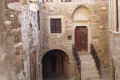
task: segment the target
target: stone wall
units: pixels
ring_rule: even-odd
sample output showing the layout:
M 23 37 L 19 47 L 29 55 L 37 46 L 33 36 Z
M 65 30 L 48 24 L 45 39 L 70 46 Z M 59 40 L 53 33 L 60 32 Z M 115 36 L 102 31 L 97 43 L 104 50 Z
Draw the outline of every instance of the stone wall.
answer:
M 38 35 L 39 31 L 38 28 L 37 15 L 37 11 L 30 10 L 29 8 L 23 9 L 21 4 L 20 0 L 0 0 L 0 64 L 1 68 L 0 69 L 0 80 L 28 80 L 30 79 L 29 58 L 29 54 L 33 52 L 34 51 L 38 51 L 39 43 Z M 29 5 L 26 6 L 29 7 Z
M 88 1 L 79 0 L 79 2 L 60 2 L 56 0 L 56 2 L 45 2 L 45 3 L 41 5 L 41 29 L 42 39 L 43 37 L 41 44 L 41 55 L 40 53 L 41 60 L 45 53 L 47 53 L 49 50 L 58 49 L 65 51 L 68 56 L 69 56 L 70 60 L 70 65 L 72 65 L 70 71 L 74 71 L 75 67 L 74 60 L 72 53 L 72 44 L 74 44 L 74 31 L 75 25 L 86 26 L 88 27 L 89 31 L 89 43 L 90 43 L 94 44 L 96 51 L 100 57 L 101 67 L 102 78 L 104 78 L 104 80 L 107 80 L 107 78 L 105 74 L 108 74 L 108 0 L 101 0 L 103 1 L 97 0 L 86 0 Z M 52 18 L 61 18 L 62 22 L 62 33 L 58 33 L 54 34 L 50 33 L 50 19 Z M 82 8 L 84 8 L 90 12 L 90 13 L 91 14 L 87 13 L 88 17 L 89 17 L 87 21 L 85 20 L 78 20 L 77 22 L 73 20 L 73 17 L 74 13 L 77 9 L 81 11 Z M 70 78 L 74 80 L 74 72 Z M 68 36 L 72 36 L 72 39 L 68 39 Z
M 108 31 L 107 33 L 108 27 L 108 0 L 88 0 L 82 1 L 84 0 L 79 0 L 79 2 L 75 0 L 72 2 L 50 2 L 41 3 L 41 6 L 37 5 L 35 0 L 28 1 L 22 0 L 22 5 L 20 1 L 21 0 L 0 0 L 0 52 L 0 66 L 1 64 L 0 73 L 0 80 L 29 80 L 30 78 L 29 60 L 29 56 L 32 52 L 36 51 L 40 53 L 39 56 L 39 62 L 37 66 L 39 65 L 40 70 L 39 71 L 40 73 L 38 74 L 40 80 L 42 79 L 42 58 L 47 52 L 51 50 L 58 49 L 63 51 L 68 55 L 69 59 L 68 64 L 69 62 L 69 71 L 66 73 L 70 73 L 69 74 L 68 78 L 72 80 L 76 80 L 75 73 L 76 75 L 75 69 L 76 65 L 72 54 L 72 44 L 74 44 L 74 29 L 76 25 L 83 26 L 87 26 L 89 30 L 89 45 L 90 43 L 94 44 L 94 45 L 99 56 L 101 61 L 101 71 L 103 80 L 107 80 L 107 78 L 105 74 L 109 74 L 107 69 L 108 65 Z M 62 22 L 62 33 L 56 34 L 54 34 L 50 33 L 50 19 L 52 18 L 61 18 Z M 82 15 L 78 17 L 82 18 L 81 17 L 84 19 L 82 20 L 74 21 L 74 20 L 73 16 L 75 11 L 76 13 L 78 9 L 78 13 L 82 11 L 86 13 L 84 14 L 87 15 L 87 19 L 86 21 Z M 40 24 L 37 20 L 38 17 L 37 10 L 41 9 L 40 13 L 41 15 L 41 20 Z M 72 39 L 68 39 L 68 35 L 72 37 Z M 26 5 L 26 2 L 28 2 L 28 5 Z M 38 22 L 39 24 L 42 26 L 38 26 Z M 86 12 L 90 12 L 90 14 L 88 13 Z
M 120 34 L 119 36 L 120 27 L 117 32 L 116 28 L 117 30 L 117 26 L 116 22 L 117 24 L 116 13 L 116 4 L 115 0 L 110 0 L 109 3 L 110 3 L 109 6 L 109 51 L 110 55 L 109 53 L 110 60 L 109 64 L 110 62 L 110 73 L 112 73 L 111 76 L 112 74 L 112 79 L 109 80 L 119 80 L 120 78 L 120 61 L 119 63 L 120 57 L 120 53 L 119 55 L 120 51 L 120 48 L 119 50 L 120 46 L 119 43 L 120 45 Z M 120 10 L 120 4 L 118 4 L 118 10 L 119 12 Z M 118 18 L 120 18 L 120 13 L 118 12 Z M 120 21 L 119 19 L 118 24 L 118 28 L 120 24 L 119 25 Z M 120 2 L 120 0 L 117 1 Z M 114 62 L 111 62 L 112 61 Z
M 112 58 L 114 62 L 113 64 L 115 68 L 115 71 L 112 71 L 116 73 L 112 75 L 115 77 L 115 80 L 119 80 L 120 78 L 120 74 L 119 76 L 120 72 L 120 65 L 119 67 L 120 64 L 119 59 L 120 61 L 119 57 L 120 58 L 119 52 L 120 52 L 119 46 L 120 42 L 120 40 L 119 42 L 120 36 L 119 35 L 114 33 L 110 33 L 110 38 L 109 36 L 110 42 L 109 40 L 110 45 L 109 43 L 110 54 L 112 55 L 110 55 Z
M 6 0 L 1 0 L 0 3 L 0 19 L 1 17 L 0 22 L 0 62 L 1 66 L 0 71 L 0 79 L 3 80 L 16 80 L 17 77 L 19 77 L 15 75 L 20 73 L 19 69 L 20 70 L 21 69 L 22 71 L 22 67 L 21 65 L 22 63 L 19 64 L 17 63 L 21 61 L 21 55 L 19 55 L 18 54 L 16 50 L 19 46 L 14 46 L 16 45 L 22 41 L 21 37 L 21 33 L 20 29 L 21 25 L 19 21 L 19 14 L 21 14 L 21 9 L 20 2 Z M 19 8 L 18 9 L 14 7 L 12 7 L 14 6 L 16 6 L 16 3 Z M 19 53 L 21 54 L 21 52 Z M 11 5 L 12 5 L 14 5 L 12 6 Z

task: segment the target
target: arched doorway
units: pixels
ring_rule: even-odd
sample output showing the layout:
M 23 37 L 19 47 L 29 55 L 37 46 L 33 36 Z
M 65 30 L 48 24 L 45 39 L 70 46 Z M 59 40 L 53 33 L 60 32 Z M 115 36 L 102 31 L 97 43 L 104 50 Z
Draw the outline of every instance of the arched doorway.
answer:
M 48 52 L 43 56 L 42 63 L 42 69 L 43 67 L 42 72 L 43 76 L 43 80 L 52 80 L 59 79 L 57 80 L 62 79 L 64 80 L 68 77 L 69 73 L 68 75 L 69 67 L 68 69 L 69 64 L 67 63 L 69 63 L 69 59 L 65 52 L 61 50 L 55 49 L 57 50 L 52 50 Z
M 91 28 L 90 24 L 91 16 L 91 11 L 85 6 L 81 6 L 77 7 L 74 11 L 72 16 L 73 22 L 73 31 L 74 29 L 73 34 L 73 45 L 74 43 L 77 49 L 77 51 L 81 52 L 79 53 L 85 53 L 83 52 L 88 53 L 90 53 L 90 49 L 91 37 Z

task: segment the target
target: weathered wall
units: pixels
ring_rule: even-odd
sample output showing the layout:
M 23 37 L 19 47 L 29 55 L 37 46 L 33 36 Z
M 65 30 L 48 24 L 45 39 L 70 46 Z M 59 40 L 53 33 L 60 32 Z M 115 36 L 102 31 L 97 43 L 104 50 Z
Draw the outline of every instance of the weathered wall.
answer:
M 110 73 L 112 76 L 110 77 L 113 77 L 109 80 L 120 80 L 120 56 L 119 52 L 120 54 L 120 48 L 119 50 L 120 46 L 119 43 L 120 45 L 120 34 L 119 36 L 120 27 L 118 32 L 117 29 L 116 31 L 117 26 L 116 22 L 117 24 L 116 13 L 116 4 L 115 0 L 110 0 L 109 3 L 109 51 L 110 63 L 109 61 L 110 65 L 109 68 L 110 66 Z M 118 10 L 119 12 L 120 10 L 120 4 L 118 4 Z M 118 18 L 120 18 L 120 13 L 118 12 Z M 120 23 L 120 20 L 117 22 Z M 120 24 L 118 24 L 118 28 L 119 26 Z M 120 0 L 117 1 L 120 2 Z M 113 62 L 110 61 L 114 60 L 113 61 Z
M 74 71 L 75 67 L 74 60 L 72 53 L 72 43 L 74 43 L 74 22 L 72 17 L 76 8 L 81 9 L 79 8 L 84 7 L 87 9 L 92 13 L 87 15 L 90 16 L 89 21 L 81 21 L 75 22 L 79 25 L 84 25 L 88 24 L 87 28 L 88 27 L 90 27 L 90 33 L 88 34 L 91 34 L 89 39 L 90 43 L 94 44 L 96 51 L 98 54 L 100 58 L 101 64 L 102 78 L 104 78 L 104 80 L 107 80 L 108 77 L 105 76 L 105 74 L 108 74 L 108 69 L 107 71 L 108 65 L 108 29 L 108 0 L 101 0 L 103 1 L 97 0 L 86 0 L 88 1 L 79 0 L 79 2 L 58 2 L 60 3 L 54 2 L 45 2 L 44 5 L 41 6 L 41 26 L 41 32 L 43 40 L 42 39 L 41 45 L 42 45 L 41 49 L 41 53 L 40 55 L 41 59 L 44 54 L 50 50 L 55 49 L 60 49 L 66 52 L 70 59 L 70 64 L 71 68 L 70 71 Z M 54 34 L 50 33 L 50 18 L 61 18 L 62 22 L 62 33 L 58 33 Z M 69 78 L 74 79 L 74 73 L 69 75 L 71 75 L 71 77 Z M 70 39 L 69 41 L 68 37 L 70 34 L 72 37 L 71 41 Z
M 102 76 L 103 80 L 107 80 L 107 76 L 103 75 L 108 73 L 107 69 L 108 65 L 107 66 L 108 60 L 108 31 L 107 33 L 108 27 L 108 1 L 100 0 L 84 0 L 86 1 L 81 0 L 74 2 L 62 2 L 56 3 L 58 2 L 49 3 L 45 3 L 41 5 L 41 10 L 42 8 L 41 15 L 42 15 L 41 20 L 41 32 L 39 32 L 38 28 L 37 15 L 35 5 L 37 4 L 33 3 L 32 3 L 29 8 L 29 5 L 24 5 L 21 9 L 21 4 L 19 0 L 1 0 L 0 3 L 0 54 L 0 66 L 1 64 L 0 73 L 0 80 L 25 80 L 25 79 L 29 80 L 30 76 L 29 65 L 29 54 L 35 51 L 38 51 L 39 45 L 40 44 L 42 45 L 39 52 L 40 64 L 39 62 L 40 71 L 39 69 L 40 74 L 39 77 L 41 80 L 42 76 L 42 67 L 41 63 L 43 55 L 46 53 L 50 50 L 55 49 L 59 49 L 64 51 L 68 55 L 70 60 L 69 63 L 69 69 L 68 74 L 69 72 L 69 77 L 71 80 L 75 80 L 75 66 L 74 59 L 72 53 L 72 43 L 74 43 L 74 29 L 73 27 L 77 24 L 84 25 L 87 23 L 90 30 L 90 34 L 91 34 L 89 39 L 90 43 L 94 44 L 94 45 L 99 56 L 101 61 L 101 66 Z M 81 7 L 85 7 L 87 9 L 91 12 L 90 16 L 89 21 L 81 21 L 75 22 L 74 26 L 73 16 L 74 12 L 77 8 L 81 10 Z M 51 34 L 50 31 L 50 18 L 61 18 L 62 22 L 62 33 L 58 34 Z M 69 35 L 73 37 L 69 41 L 68 37 Z M 41 36 L 43 39 L 39 42 Z M 22 3 L 25 4 L 25 2 Z
M 110 55 L 112 58 L 114 62 L 113 64 L 115 68 L 115 71 L 112 72 L 115 72 L 115 75 L 112 76 L 115 76 L 115 80 L 119 80 L 120 78 L 120 74 L 119 76 L 120 72 L 120 61 L 119 63 L 120 59 L 119 60 L 120 56 L 119 53 L 120 51 L 119 46 L 120 42 L 119 38 L 120 40 L 120 38 L 119 34 L 111 33 L 110 34 L 110 38 L 109 36 L 110 42 L 109 40 L 110 45 L 109 43 L 110 53 L 112 55 Z
M 35 11 L 33 10 L 32 12 L 30 8 L 23 10 L 21 16 L 22 14 L 22 26 L 21 30 L 22 34 L 22 40 L 23 48 L 25 52 L 24 57 L 23 57 L 26 62 L 25 61 L 24 66 L 28 66 L 26 67 L 24 67 L 24 75 L 25 73 L 28 77 L 29 79 L 30 72 L 28 71 L 30 71 L 29 67 L 30 68 L 29 60 L 29 56 L 32 52 L 36 51 L 38 53 L 36 53 L 38 56 L 39 44 L 39 36 L 38 38 L 39 32 L 38 22 L 37 19 L 38 21 L 37 16 L 37 10 Z M 38 66 L 38 61 L 37 63 L 36 61 L 37 65 L 34 66 Z M 38 70 L 37 73 L 38 75 Z
M 6 0 L 1 0 L 0 3 L 0 12 L 1 10 L 0 15 L 0 66 L 1 64 L 0 73 L 0 80 L 16 80 L 18 77 L 19 72 L 20 74 L 20 70 L 22 70 L 22 63 L 17 64 L 19 63 L 17 62 L 20 62 L 21 58 L 21 55 L 17 55 L 16 48 L 19 48 L 14 45 L 16 45 L 21 42 L 21 35 L 20 26 L 21 28 L 18 15 L 21 14 L 20 2 L 18 1 L 17 3 L 15 0 L 15 2 L 11 0 L 12 1 Z M 15 6 L 16 6 L 16 3 L 18 7 L 12 7 Z M 11 6 L 12 4 L 13 6 Z
M 0 72 L 0 80 L 29 80 L 30 75 L 29 77 L 30 72 L 29 67 L 29 54 L 36 50 L 37 52 L 38 48 L 35 47 L 39 45 L 38 35 L 38 31 L 37 18 L 37 12 L 33 12 L 30 10 L 23 10 L 21 4 L 20 0 L 0 0 L 0 67 L 1 65 Z M 28 31 L 25 31 L 26 30 Z

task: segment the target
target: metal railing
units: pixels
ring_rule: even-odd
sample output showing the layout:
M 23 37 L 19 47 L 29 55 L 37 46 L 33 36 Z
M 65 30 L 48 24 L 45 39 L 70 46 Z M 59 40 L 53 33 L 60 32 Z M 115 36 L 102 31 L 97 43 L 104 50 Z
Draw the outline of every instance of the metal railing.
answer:
M 91 47 L 91 53 L 95 61 L 96 64 L 96 66 L 99 72 L 99 73 L 101 75 L 101 72 L 100 72 L 100 58 L 98 56 L 94 47 L 94 45 L 93 44 L 90 44 L 90 47 Z M 101 76 L 100 77 L 101 77 Z
M 80 74 L 80 80 L 81 80 L 81 61 L 78 53 L 75 47 L 75 45 L 72 45 L 72 49 L 74 57 L 76 61 L 77 66 Z

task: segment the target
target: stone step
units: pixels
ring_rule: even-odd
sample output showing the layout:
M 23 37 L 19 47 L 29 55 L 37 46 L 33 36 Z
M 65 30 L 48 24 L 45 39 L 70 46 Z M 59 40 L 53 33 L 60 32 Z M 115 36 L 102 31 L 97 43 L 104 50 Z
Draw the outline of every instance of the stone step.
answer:
M 93 61 L 81 61 L 81 64 L 95 64 L 95 62 Z
M 98 78 L 98 79 L 96 78 L 96 79 L 92 79 L 92 78 L 91 79 L 89 78 L 89 79 L 86 79 L 86 80 L 102 80 Z M 83 80 L 85 80 L 84 78 Z M 82 79 L 81 79 L 82 80 Z
M 84 80 L 91 80 L 96 79 L 100 79 L 100 76 L 98 75 L 84 75 L 86 76 L 81 76 L 81 79 Z
M 78 52 L 78 54 L 83 55 L 90 55 L 92 53 L 84 52 Z
M 86 67 L 88 68 L 84 67 L 81 67 L 81 71 L 96 71 L 98 69 L 95 67 L 88 67 L 90 68 Z
M 100 79 L 90 79 L 93 80 L 102 80 Z
M 98 74 L 98 71 L 96 70 L 93 70 L 89 71 L 80 71 L 83 73 L 88 73 L 97 72 Z
M 91 58 L 80 58 L 81 61 L 93 61 L 95 59 Z
M 79 55 L 81 61 L 82 60 L 94 60 L 93 57 L 80 57 Z
M 84 69 L 94 68 L 96 66 L 91 66 L 87 65 L 89 66 L 83 66 L 82 64 L 81 68 Z
M 91 54 L 87 54 L 83 55 L 83 54 L 79 56 L 81 61 L 81 76 L 82 80 L 100 80 L 100 76 L 96 67 L 96 64 Z
M 93 59 L 93 56 L 89 54 L 90 55 L 78 55 L 81 57 L 92 57 Z
M 82 77 L 83 76 L 85 76 L 90 75 L 88 76 L 93 75 L 99 75 L 98 72 L 98 71 L 91 72 L 85 71 L 87 72 L 81 72 Z
M 92 78 L 96 79 L 100 79 L 100 77 L 97 73 L 96 75 L 81 75 L 81 78 L 91 78 L 94 79 Z
M 85 67 L 88 68 L 92 67 L 96 67 L 96 65 L 94 64 L 82 64 L 81 67 Z

